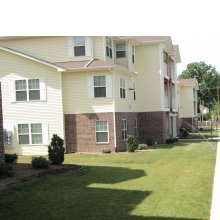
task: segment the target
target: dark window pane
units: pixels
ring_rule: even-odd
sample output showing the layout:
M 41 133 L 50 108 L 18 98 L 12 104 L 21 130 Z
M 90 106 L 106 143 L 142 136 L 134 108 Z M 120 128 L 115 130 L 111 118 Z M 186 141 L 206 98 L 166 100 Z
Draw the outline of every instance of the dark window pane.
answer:
M 126 52 L 124 51 L 116 51 L 116 58 L 122 58 L 126 57 Z
M 97 132 L 96 135 L 96 142 L 108 142 L 108 133 L 106 132 Z
M 135 90 L 133 94 L 134 96 L 134 100 L 136 100 L 136 94 Z
M 85 56 L 85 46 L 76 46 L 78 47 L 74 47 L 74 55 L 77 56 Z
M 33 90 L 29 91 L 29 100 L 40 100 L 40 91 L 38 90 Z
M 110 55 L 109 53 L 111 59 L 112 57 L 112 49 L 110 47 Z
M 106 87 L 95 87 L 94 89 L 95 97 L 106 97 Z
M 132 63 L 136 62 L 135 61 L 135 58 L 133 54 L 132 56 Z
M 19 144 L 29 144 L 29 135 L 19 135 Z
M 42 140 L 42 134 L 32 134 L 32 144 L 42 144 L 43 143 Z
M 26 101 L 27 99 L 27 92 L 25 91 L 16 91 L 16 101 Z

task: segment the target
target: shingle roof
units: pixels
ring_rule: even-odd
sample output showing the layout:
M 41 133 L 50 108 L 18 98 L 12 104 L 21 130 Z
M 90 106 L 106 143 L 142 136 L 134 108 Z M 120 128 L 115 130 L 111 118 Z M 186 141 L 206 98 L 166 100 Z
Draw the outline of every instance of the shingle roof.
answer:
M 93 60 L 77 61 L 59 62 L 55 62 L 54 64 L 66 69 L 70 70 L 79 69 L 84 69 L 101 68 L 106 68 L 117 67 L 118 65 L 113 64 L 109 62 L 103 61 L 96 59 Z
M 179 79 L 178 82 L 179 80 L 179 85 L 184 86 L 190 86 L 197 87 L 198 85 L 198 83 L 196 79 L 194 78 L 191 78 L 187 79 Z

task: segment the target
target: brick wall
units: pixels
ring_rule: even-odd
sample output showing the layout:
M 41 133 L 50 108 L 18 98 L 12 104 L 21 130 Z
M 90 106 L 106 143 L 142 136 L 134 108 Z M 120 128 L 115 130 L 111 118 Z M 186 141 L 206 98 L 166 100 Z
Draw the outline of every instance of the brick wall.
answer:
M 127 119 L 127 135 L 135 135 L 135 119 L 137 119 L 138 135 L 135 139 L 135 143 L 145 143 L 147 138 L 151 139 L 158 143 L 164 143 L 167 138 L 169 138 L 170 131 L 167 125 L 167 120 L 169 117 L 169 113 L 163 112 L 119 112 L 115 113 L 116 125 L 116 150 L 114 143 L 114 130 L 113 113 L 100 113 L 96 114 L 92 113 L 82 114 L 65 114 L 65 137 L 66 151 L 67 153 L 76 152 L 101 152 L 101 148 L 110 148 L 114 151 L 126 151 L 126 141 L 122 141 L 122 119 Z M 107 120 L 109 127 L 109 144 L 96 144 L 95 124 L 96 120 Z
M 164 143 L 166 139 L 169 132 L 167 129 L 166 122 L 167 113 L 165 112 L 140 112 L 139 114 L 138 112 L 139 136 L 139 142 L 145 143 L 143 142 L 145 142 L 147 138 L 151 139 L 157 142 L 158 143 Z
M 135 120 L 136 118 L 138 122 L 138 113 L 132 112 L 117 112 L 119 113 L 115 113 L 116 125 L 116 141 L 117 151 L 125 151 L 126 149 L 126 141 L 122 141 L 122 119 L 126 119 L 127 121 L 127 134 L 130 135 L 134 135 L 135 133 Z M 135 139 L 135 141 L 138 145 L 139 141 L 139 137 L 138 135 Z
M 0 162 L 4 161 L 4 148 L 3 133 L 3 122 L 2 107 L 2 102 L 1 87 L 1 83 L 0 85 Z
M 65 117 L 65 137 L 66 151 L 67 153 L 76 152 L 101 152 L 102 147 L 103 148 L 111 148 L 113 152 L 114 150 L 115 152 L 114 139 L 114 132 L 113 113 L 89 113 L 85 114 L 66 114 Z M 96 141 L 96 137 L 95 130 L 96 120 L 104 120 L 108 121 L 109 131 L 109 143 L 107 144 L 97 144 Z

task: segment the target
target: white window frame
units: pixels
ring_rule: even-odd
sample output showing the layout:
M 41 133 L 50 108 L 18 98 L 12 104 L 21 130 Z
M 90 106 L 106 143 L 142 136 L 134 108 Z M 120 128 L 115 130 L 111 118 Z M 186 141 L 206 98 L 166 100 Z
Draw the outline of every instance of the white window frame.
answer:
M 43 139 L 43 124 L 41 123 L 22 123 L 17 125 L 18 137 L 18 141 L 19 145 L 43 145 L 44 140 Z M 42 143 L 34 144 L 32 142 L 32 134 L 41 134 L 42 136 Z M 32 133 L 31 130 L 31 125 L 32 125 L 35 124 L 41 124 L 41 129 L 42 129 L 41 133 Z M 20 144 L 19 141 L 19 135 L 24 135 L 28 135 L 29 137 L 29 144 Z M 19 130 L 18 129 L 19 125 L 28 125 L 28 132 L 30 133 L 26 134 L 28 133 L 21 133 L 19 134 Z
M 20 78 L 22 79 L 18 79 L 11 81 L 11 102 L 33 102 L 46 101 L 46 86 L 44 80 L 45 79 L 35 78 Z M 17 100 L 16 95 L 17 91 L 26 91 L 27 99 L 25 100 Z M 16 90 L 16 81 L 25 81 L 26 83 L 26 90 Z M 32 80 L 39 80 L 39 89 L 29 89 L 29 81 Z M 39 99 L 36 99 L 30 100 L 30 91 L 36 91 L 39 90 L 40 95 Z
M 106 38 L 105 36 L 105 53 L 108 58 L 112 59 L 113 57 L 113 46 L 112 48 L 113 43 L 111 38 L 107 36 Z
M 74 55 L 75 56 L 77 57 L 86 56 L 86 40 L 84 36 L 76 36 L 79 37 L 84 38 L 84 44 L 80 45 L 76 45 L 75 41 L 76 37 L 73 37 L 73 41 L 74 49 L 73 47 Z M 77 47 L 84 47 L 84 49 L 85 53 L 82 55 L 76 55 L 75 52 L 75 48 Z
M 104 75 L 95 75 L 97 76 L 93 76 L 93 80 L 94 94 L 94 98 L 106 98 L 107 96 L 107 88 L 106 83 L 107 85 L 106 80 L 106 76 Z M 95 85 L 95 77 L 105 77 L 105 85 L 103 86 L 104 85 L 99 86 Z M 105 96 L 96 96 L 95 93 L 95 88 L 105 88 Z
M 120 78 L 120 92 L 119 90 L 120 94 L 120 98 L 126 99 L 126 79 L 124 78 Z
M 109 144 L 109 128 L 108 121 L 106 120 L 96 120 L 95 123 L 95 134 L 96 144 Z M 108 138 L 107 142 L 97 142 L 97 133 L 106 133 L 107 131 L 107 140 Z M 105 131 L 97 131 L 96 127 L 97 129 L 97 122 L 106 122 L 107 124 L 107 130 Z
M 127 138 L 127 120 L 126 119 L 122 119 L 122 141 L 125 141 Z
M 115 55 L 117 59 L 124 58 L 126 58 L 126 43 L 117 43 L 116 46 Z M 118 58 L 117 52 L 125 52 L 125 55 L 123 56 L 119 56 Z M 118 45 L 122 45 L 125 47 L 123 49 L 117 48 L 120 46 Z
M 134 121 L 135 125 L 134 123 L 134 137 L 138 137 L 138 125 L 137 118 L 135 118 Z

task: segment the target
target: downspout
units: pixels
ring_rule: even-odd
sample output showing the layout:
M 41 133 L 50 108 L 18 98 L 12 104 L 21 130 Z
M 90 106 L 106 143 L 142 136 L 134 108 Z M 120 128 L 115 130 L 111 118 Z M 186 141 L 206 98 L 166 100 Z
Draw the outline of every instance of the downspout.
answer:
M 113 71 L 110 69 L 108 69 L 109 71 L 112 75 L 112 85 L 113 89 L 112 87 L 113 91 L 112 90 L 113 98 L 112 96 L 113 100 L 113 119 L 114 135 L 114 140 L 115 152 L 117 152 L 117 148 L 116 133 L 116 116 L 115 101 L 115 90 L 114 75 L 115 75 Z

